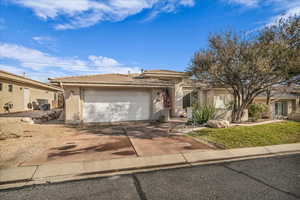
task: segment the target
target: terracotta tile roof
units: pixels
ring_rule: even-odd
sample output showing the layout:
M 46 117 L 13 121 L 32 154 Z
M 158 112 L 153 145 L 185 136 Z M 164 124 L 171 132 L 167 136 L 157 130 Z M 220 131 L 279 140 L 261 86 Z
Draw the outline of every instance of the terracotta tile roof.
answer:
M 171 84 L 171 82 L 169 81 L 164 81 L 156 79 L 146 78 L 141 77 L 140 74 L 98 74 L 94 75 L 75 76 L 67 77 L 63 77 L 59 78 L 49 79 L 51 83 L 60 83 L 58 82 L 67 83 L 92 83 L 113 84 L 142 84 L 140 85 L 147 84 L 153 84 L 157 85 L 162 84 Z

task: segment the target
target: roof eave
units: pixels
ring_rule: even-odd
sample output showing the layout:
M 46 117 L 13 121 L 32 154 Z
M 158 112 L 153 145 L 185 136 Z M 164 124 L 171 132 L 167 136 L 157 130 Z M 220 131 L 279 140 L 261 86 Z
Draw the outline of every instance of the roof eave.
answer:
M 0 71 L 0 78 L 4 79 L 4 80 L 16 82 L 16 83 L 27 84 L 37 87 L 53 90 L 58 91 L 64 91 L 61 88 L 54 86 L 41 82 L 24 77 L 14 74 L 1 70 Z M 6 75 L 2 75 L 1 77 L 1 73 Z
M 87 87 L 91 86 L 92 87 L 133 87 L 152 88 L 157 87 L 155 88 L 162 87 L 171 87 L 174 85 L 172 84 L 165 84 L 167 83 L 161 84 L 152 84 L 138 83 L 140 84 L 134 83 L 108 83 L 90 82 L 62 82 L 63 86 L 74 86 Z

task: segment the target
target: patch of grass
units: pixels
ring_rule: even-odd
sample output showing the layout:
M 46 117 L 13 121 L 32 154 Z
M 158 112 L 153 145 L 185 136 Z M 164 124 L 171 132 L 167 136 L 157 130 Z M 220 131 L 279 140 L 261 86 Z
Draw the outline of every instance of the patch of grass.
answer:
M 189 133 L 188 135 L 193 137 L 197 137 L 206 140 L 225 146 L 225 148 L 233 148 L 250 147 L 271 145 L 291 143 L 295 143 L 300 142 L 300 122 L 288 121 L 287 122 L 275 123 L 262 125 L 250 126 L 249 127 L 243 126 L 239 126 L 223 129 L 208 128 L 195 132 Z

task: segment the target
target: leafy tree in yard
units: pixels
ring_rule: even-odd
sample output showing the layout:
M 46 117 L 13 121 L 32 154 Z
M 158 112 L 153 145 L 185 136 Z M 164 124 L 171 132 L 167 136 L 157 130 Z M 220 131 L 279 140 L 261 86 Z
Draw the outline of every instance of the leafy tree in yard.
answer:
M 268 56 L 271 61 L 273 66 L 275 66 L 288 73 L 290 77 L 290 82 L 300 83 L 300 15 L 298 16 L 291 17 L 287 19 L 280 19 L 278 22 L 271 26 L 269 26 L 260 31 L 258 37 L 258 41 L 263 45 Z
M 233 96 L 233 104 L 232 121 L 240 121 L 243 114 L 243 110 L 247 108 L 253 101 L 256 96 L 267 91 L 272 86 L 285 83 L 290 79 L 291 73 L 298 69 L 297 60 L 300 54 L 296 55 L 296 52 L 299 48 L 299 37 L 289 37 L 283 34 L 285 32 L 283 27 L 290 27 L 284 24 L 291 24 L 300 18 L 293 18 L 293 20 L 286 21 L 282 20 L 279 24 L 266 28 L 253 37 L 241 36 L 232 32 L 228 32 L 224 34 L 218 34 L 212 35 L 209 39 L 209 47 L 196 53 L 193 59 L 189 70 L 200 80 L 213 85 L 226 88 Z M 290 31 L 292 34 L 298 31 Z

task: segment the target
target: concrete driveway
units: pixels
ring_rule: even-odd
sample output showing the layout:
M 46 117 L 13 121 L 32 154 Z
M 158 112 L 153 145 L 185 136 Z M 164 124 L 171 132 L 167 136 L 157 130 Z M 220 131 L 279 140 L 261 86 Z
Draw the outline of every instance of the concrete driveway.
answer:
M 61 133 L 61 137 L 55 137 L 56 142 L 50 145 L 41 153 L 30 160 L 25 161 L 20 165 L 25 166 L 36 165 L 55 163 L 74 162 L 83 161 L 102 160 L 119 158 L 124 157 L 129 157 L 133 156 L 136 157 L 136 153 L 129 139 L 126 135 L 123 128 L 119 126 L 105 126 L 99 125 L 81 126 L 77 126 L 59 125 Z M 48 129 L 47 132 L 52 129 L 54 130 L 57 129 L 57 125 L 50 125 L 42 125 L 44 129 Z
M 64 125 L 59 125 L 61 134 L 62 135 L 52 139 L 56 142 L 52 142 L 41 154 L 21 163 L 22 166 L 35 165 L 54 163 L 73 162 L 81 161 L 102 160 L 125 157 L 148 156 L 156 155 L 173 154 L 195 150 L 201 150 L 214 149 L 214 148 L 191 138 L 186 136 L 173 134 L 168 133 L 172 124 L 166 123 L 129 123 L 121 125 L 111 125 L 109 126 L 93 124 L 95 125 L 72 126 Z M 58 125 L 40 125 L 39 129 L 41 130 L 40 135 L 47 131 L 51 136 L 51 129 L 55 129 Z
M 162 123 L 164 124 L 156 123 L 146 123 L 142 124 L 137 124 L 129 125 L 125 127 L 126 133 L 130 140 L 138 156 L 150 156 L 154 155 L 175 154 L 185 152 L 193 150 L 203 150 L 212 149 L 212 147 L 198 141 L 190 137 L 185 136 L 172 133 L 170 133 L 170 127 L 173 125 L 169 123 Z

